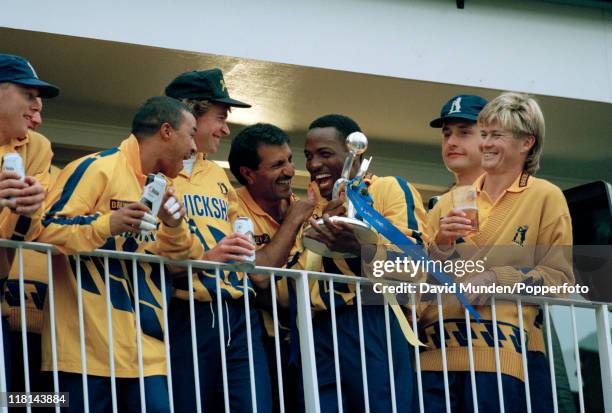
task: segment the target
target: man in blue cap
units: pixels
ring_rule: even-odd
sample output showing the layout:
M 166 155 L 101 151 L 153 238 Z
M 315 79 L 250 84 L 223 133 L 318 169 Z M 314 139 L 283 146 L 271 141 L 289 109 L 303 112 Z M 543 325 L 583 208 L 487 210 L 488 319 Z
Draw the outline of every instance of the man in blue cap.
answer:
M 46 190 L 49 184 L 49 171 L 52 155 L 51 146 L 48 140 L 39 134 L 27 134 L 30 124 L 40 108 L 40 98 L 51 98 L 59 95 L 59 89 L 55 86 L 39 79 L 31 64 L 19 56 L 0 54 L 0 156 L 3 160 L 6 154 L 18 154 L 23 161 L 24 177 L 14 171 L 0 172 L 0 238 L 19 240 L 30 240 L 35 237 L 42 215 L 42 206 Z M 0 253 L 0 284 L 3 290 L 14 255 L 14 250 L 1 248 Z M 10 354 L 8 341 L 4 340 L 6 369 L 10 371 Z M 8 325 L 3 317 L 2 324 L 2 337 L 8 337 Z
M 458 95 L 453 97 L 442 107 L 440 116 L 430 122 L 430 127 L 442 129 L 442 157 L 445 167 L 456 177 L 453 186 L 471 185 L 485 172 L 481 164 L 482 153 L 479 147 L 482 139 L 480 129 L 477 123 L 478 116 L 488 102 L 480 96 L 470 95 Z M 542 330 L 542 313 L 528 327 L 528 363 L 529 377 L 532 389 L 531 405 L 533 411 L 542 412 L 552 411 L 552 392 L 546 357 L 544 353 L 544 344 Z M 423 390 L 426 411 L 445 411 L 443 375 L 441 371 L 430 370 L 426 362 L 422 367 Z M 467 372 L 449 371 L 449 390 L 451 394 L 451 404 L 455 405 L 458 399 L 464 398 L 464 405 L 468 410 L 472 405 L 472 400 L 469 394 L 471 384 Z M 436 198 L 428 213 L 427 222 L 428 231 L 438 227 L 438 222 L 453 208 L 450 191 Z M 497 402 L 496 378 L 494 373 L 481 371 L 476 367 L 476 381 L 479 388 L 479 404 L 482 408 L 483 399 L 492 399 Z M 508 388 L 503 391 L 507 399 L 515 401 L 525 395 L 511 395 Z M 430 238 L 434 239 L 436 234 L 430 233 Z M 538 386 L 537 394 L 534 386 L 536 382 Z

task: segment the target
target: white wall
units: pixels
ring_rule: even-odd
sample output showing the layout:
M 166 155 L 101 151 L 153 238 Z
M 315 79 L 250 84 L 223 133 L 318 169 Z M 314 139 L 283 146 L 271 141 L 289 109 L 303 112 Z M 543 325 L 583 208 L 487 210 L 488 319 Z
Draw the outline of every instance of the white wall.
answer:
M 304 0 L 236 0 L 229 2 L 194 0 L 152 2 L 148 0 L 115 1 L 38 0 L 26 2 L 14 2 L 0 14 L 0 26 L 95 38 L 279 62 L 437 82 L 510 90 L 612 103 L 612 12 L 593 8 L 570 6 L 535 1 L 467 0 L 465 10 L 456 9 L 455 0 Z

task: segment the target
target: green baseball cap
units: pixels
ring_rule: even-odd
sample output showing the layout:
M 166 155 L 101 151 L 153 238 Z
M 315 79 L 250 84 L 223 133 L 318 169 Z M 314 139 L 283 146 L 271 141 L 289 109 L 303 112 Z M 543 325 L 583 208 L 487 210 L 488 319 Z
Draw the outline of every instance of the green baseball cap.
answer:
M 230 98 L 224 79 L 222 71 L 218 67 L 210 70 L 185 72 L 176 77 L 165 89 L 165 94 L 176 99 L 189 99 L 206 100 L 224 104 L 235 107 L 248 108 L 252 105 Z

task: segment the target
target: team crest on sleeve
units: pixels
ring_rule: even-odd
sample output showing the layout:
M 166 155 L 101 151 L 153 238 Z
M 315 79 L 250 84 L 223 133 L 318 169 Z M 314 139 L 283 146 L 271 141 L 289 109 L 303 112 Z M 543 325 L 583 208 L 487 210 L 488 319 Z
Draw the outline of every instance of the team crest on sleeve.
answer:
M 519 226 L 516 230 L 515 234 L 513 238 L 513 242 L 520 246 L 523 246 L 526 237 L 526 233 L 530 226 L 526 225 L 522 225 L 524 226 Z
M 223 195 L 227 195 L 228 193 L 228 189 L 224 182 L 219 182 L 216 184 L 218 184 L 220 191 Z

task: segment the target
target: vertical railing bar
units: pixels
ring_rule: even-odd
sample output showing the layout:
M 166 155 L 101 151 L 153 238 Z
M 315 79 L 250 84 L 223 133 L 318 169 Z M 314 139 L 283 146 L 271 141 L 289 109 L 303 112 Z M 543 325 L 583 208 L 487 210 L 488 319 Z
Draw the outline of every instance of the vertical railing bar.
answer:
M 89 413 L 89 404 L 88 385 L 87 374 L 86 357 L 85 334 L 84 325 L 83 304 L 82 289 L 81 266 L 81 259 L 80 254 L 76 254 L 77 290 L 77 301 L 79 322 L 80 336 L 81 367 L 82 372 L 83 394 L 84 412 Z
M 140 396 L 141 412 L 146 413 L 146 398 L 144 380 L 144 369 L 142 351 L 142 339 L 140 315 L 139 285 L 138 281 L 137 258 L 132 258 L 132 271 L 133 279 L 134 299 L 136 330 L 137 348 L 138 364 L 139 378 Z
M 168 312 L 168 305 L 165 274 L 165 266 L 163 261 L 159 263 L 160 267 L 160 276 L 162 299 L 162 308 L 164 327 L 164 339 L 166 356 L 167 372 L 168 393 L 170 409 L 170 413 L 174 413 L 173 390 L 171 362 L 170 347 Z
M 388 300 L 386 295 L 383 295 L 384 301 L 384 311 L 385 323 L 386 335 L 388 358 L 389 377 L 390 383 L 391 403 L 392 409 L 392 413 L 397 413 L 396 397 L 395 392 L 395 386 L 394 371 L 393 360 L 392 343 L 390 323 L 389 314 L 389 305 Z
M 580 413 L 585 413 L 583 386 L 581 370 L 580 354 L 579 353 L 578 338 L 576 322 L 575 313 L 575 308 L 573 304 L 570 305 L 570 310 L 572 322 L 572 327 L 575 361 L 576 359 L 579 399 Z
M 446 412 L 449 413 L 451 412 L 450 399 L 449 385 L 448 370 L 446 353 L 445 332 L 444 324 L 443 319 L 443 310 L 441 298 L 441 293 L 437 293 L 438 319 L 440 334 L 441 353 L 442 357 L 443 375 L 445 395 Z
M 223 310 L 221 288 L 220 281 L 221 273 L 217 265 L 215 268 L 215 274 L 216 292 L 217 302 L 218 322 L 220 346 L 221 353 L 222 371 L 224 406 L 226 413 L 230 412 L 228 383 L 226 354 L 225 349 L 225 336 L 223 318 Z
M 109 355 L 109 362 L 111 378 L 111 387 L 112 409 L 114 413 L 116 413 L 118 409 L 117 404 L 116 381 L 114 357 L 114 349 L 113 326 L 112 320 L 111 297 L 110 277 L 109 268 L 109 260 L 106 254 L 103 259 L 104 263 L 104 277 L 106 289 L 105 294 L 108 337 Z
M 329 295 L 331 315 L 332 329 L 332 339 L 334 355 L 334 360 L 336 383 L 336 389 L 338 408 L 338 412 L 343 413 L 342 393 L 341 384 L 341 376 L 339 358 L 338 340 L 337 333 L 336 310 L 335 303 L 334 282 L 332 278 L 329 282 Z
M 18 272 L 19 294 L 21 330 L 22 345 L 25 392 L 29 394 L 31 391 L 30 387 L 29 366 L 28 341 L 27 338 L 27 326 L 25 300 L 25 287 L 23 263 L 23 246 L 18 246 Z M 31 405 L 29 402 L 26 406 L 26 412 L 31 413 Z
M 314 345 L 313 327 L 312 323 L 310 293 L 308 275 L 307 271 L 300 271 L 298 278 L 296 280 L 296 292 L 298 316 L 298 328 L 302 369 L 303 388 L 306 413 L 320 413 L 321 409 L 320 406 L 316 359 Z
M 369 396 L 367 374 L 367 370 L 365 352 L 365 345 L 364 336 L 362 308 L 361 297 L 361 283 L 357 281 L 356 286 L 357 310 L 359 331 L 360 351 L 361 358 L 362 376 L 363 385 L 364 393 L 364 398 L 365 412 L 369 413 L 370 409 L 369 404 Z
M 257 409 L 256 388 L 254 368 L 253 353 L 252 336 L 250 314 L 248 279 L 248 274 L 244 272 L 243 281 L 243 291 L 245 311 L 247 334 L 247 344 L 249 367 L 251 398 L 252 409 L 253 413 L 257 413 Z
M 497 376 L 498 393 L 500 406 L 500 412 L 503 413 L 505 412 L 505 407 L 502 382 L 501 365 L 499 346 L 499 340 L 498 327 L 496 313 L 496 308 L 495 297 L 491 297 L 491 307 L 493 322 L 494 347 L 495 355 L 496 376 Z
M 612 394 L 609 390 L 612 386 L 612 345 L 610 331 L 610 320 L 608 304 L 595 305 L 597 333 L 602 389 L 604 408 L 605 412 L 612 412 Z
M 415 356 L 415 362 L 417 381 L 419 408 L 420 413 L 424 413 L 424 402 L 423 395 L 422 378 L 420 362 L 420 350 L 418 345 L 414 346 Z M 416 304 L 416 294 L 412 292 L 411 297 L 412 328 L 414 332 L 418 335 L 417 313 Z
M 552 340 L 552 326 L 550 318 L 549 303 L 544 303 L 545 317 L 546 328 L 547 342 L 547 348 L 549 363 L 551 381 L 553 404 L 553 409 L 554 413 L 558 413 L 558 406 L 556 386 L 556 382 L 554 364 L 554 358 Z
M 477 393 L 477 388 L 475 374 L 475 367 L 473 351 L 473 346 L 471 326 L 471 321 L 469 312 L 466 307 L 465 311 L 466 327 L 466 333 L 468 340 L 468 350 L 469 360 L 470 376 L 472 392 L 473 405 L 474 413 L 479 413 Z
M 10 334 L 7 332 L 9 331 L 5 332 L 2 324 L 2 320 L 4 320 L 2 313 L 2 309 L 4 298 L 4 294 L 2 294 L 0 301 L 0 392 L 5 395 L 8 390 L 7 387 L 7 379 L 6 374 L 8 373 L 5 362 L 4 336 L 4 334 Z M 8 412 L 8 406 L 3 406 L 2 409 L 3 412 Z M 2 398 L 6 400 L 6 396 Z
M 50 323 L 51 343 L 52 365 L 52 372 L 55 393 L 60 391 L 59 386 L 58 363 L 57 358 L 57 346 L 55 324 L 55 312 L 54 289 L 52 261 L 52 250 L 48 248 L 47 253 L 48 283 L 48 291 L 47 293 L 49 305 Z M 60 407 L 59 403 L 56 403 L 55 408 L 56 413 L 60 413 Z
M 275 351 L 277 375 L 277 381 L 279 393 L 279 403 L 280 413 L 285 413 L 284 398 L 283 376 L 282 372 L 281 355 L 279 331 L 278 311 L 277 307 L 276 290 L 276 278 L 274 272 L 271 275 L 271 292 L 272 300 L 273 320 Z M 286 278 L 284 279 L 288 282 L 292 281 Z
M 519 298 L 517 301 L 517 309 L 519 317 L 520 340 L 522 352 L 522 360 L 524 375 L 524 380 L 526 400 L 526 409 L 527 413 L 531 413 L 531 400 L 529 380 L 528 365 L 527 354 L 528 356 L 528 349 L 526 346 L 525 333 L 523 311 L 522 302 Z
M 200 388 L 200 380 L 198 354 L 197 339 L 195 313 L 195 306 L 193 286 L 193 269 L 192 264 L 190 261 L 187 267 L 188 295 L 190 320 L 191 340 L 193 366 L 194 384 L 195 388 L 196 410 L 197 413 L 201 413 L 202 409 L 201 402 L 202 402 Z

